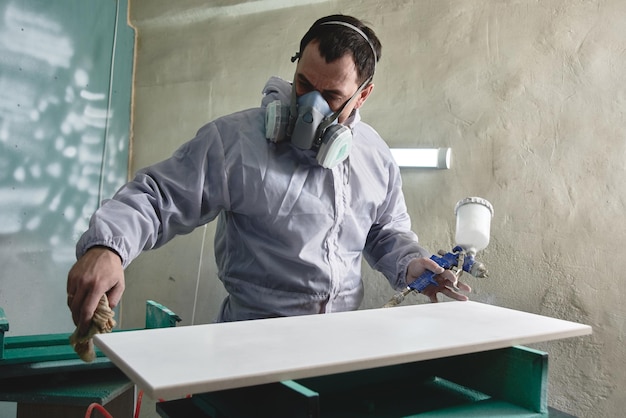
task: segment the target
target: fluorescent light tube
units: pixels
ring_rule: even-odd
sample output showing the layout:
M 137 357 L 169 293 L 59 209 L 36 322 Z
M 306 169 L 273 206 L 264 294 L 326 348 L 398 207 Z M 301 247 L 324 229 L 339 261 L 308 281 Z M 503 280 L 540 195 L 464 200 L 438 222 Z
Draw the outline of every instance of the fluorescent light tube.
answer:
M 451 148 L 391 148 L 392 155 L 400 167 L 434 168 L 443 169 L 449 169 L 451 165 Z

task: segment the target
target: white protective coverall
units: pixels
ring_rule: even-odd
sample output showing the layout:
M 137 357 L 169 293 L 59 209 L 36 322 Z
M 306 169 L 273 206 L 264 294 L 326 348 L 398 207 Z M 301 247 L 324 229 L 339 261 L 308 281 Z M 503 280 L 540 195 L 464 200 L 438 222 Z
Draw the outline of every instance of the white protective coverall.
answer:
M 189 233 L 195 228 L 218 218 L 214 245 L 219 277 L 230 295 L 224 300 L 218 321 L 228 321 L 357 310 L 363 298 L 361 263 L 362 253 L 373 268 L 383 273 L 395 290 L 404 288 L 407 265 L 412 258 L 429 256 L 411 230 L 401 186 L 400 172 L 382 138 L 368 125 L 360 121 L 359 111 L 355 110 L 346 123 L 353 131 L 354 140 L 349 158 L 332 169 L 323 168 L 316 163 L 312 152 L 297 149 L 288 142 L 273 144 L 265 138 L 265 105 L 276 98 L 289 105 L 291 84 L 273 76 L 265 86 L 262 106 L 222 117 L 203 126 L 194 138 L 180 147 L 171 158 L 141 170 L 91 217 L 89 228 L 77 243 L 78 258 L 96 244 L 108 247 L 119 253 L 125 268 L 141 251 L 160 247 L 177 235 Z

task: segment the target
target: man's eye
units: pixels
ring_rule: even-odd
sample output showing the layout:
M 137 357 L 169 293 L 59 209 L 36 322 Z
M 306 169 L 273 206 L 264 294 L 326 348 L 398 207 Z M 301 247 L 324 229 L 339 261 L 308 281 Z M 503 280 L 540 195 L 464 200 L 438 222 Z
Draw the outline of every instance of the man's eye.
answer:
M 300 95 L 310 92 L 312 89 L 311 85 L 309 83 L 299 80 L 296 83 L 296 92 Z

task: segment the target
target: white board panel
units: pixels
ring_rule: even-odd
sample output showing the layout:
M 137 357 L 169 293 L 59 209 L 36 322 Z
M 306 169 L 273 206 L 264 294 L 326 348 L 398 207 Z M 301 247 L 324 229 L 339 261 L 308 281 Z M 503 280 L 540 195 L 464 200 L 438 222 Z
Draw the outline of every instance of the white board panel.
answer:
M 468 301 L 418 305 L 318 315 L 112 333 L 95 336 L 95 344 L 152 399 L 175 399 L 191 394 L 398 364 L 591 334 L 591 326 L 474 302 Z

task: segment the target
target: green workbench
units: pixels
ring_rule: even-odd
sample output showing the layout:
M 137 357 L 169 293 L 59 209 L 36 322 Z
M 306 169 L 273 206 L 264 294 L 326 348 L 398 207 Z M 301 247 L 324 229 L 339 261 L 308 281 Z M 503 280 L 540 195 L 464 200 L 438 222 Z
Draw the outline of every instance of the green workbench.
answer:
M 0 401 L 17 403 L 17 418 L 84 418 L 88 406 L 94 402 L 104 406 L 110 414 L 116 418 L 132 417 L 134 413 L 135 385 L 96 348 L 97 359 L 90 363 L 86 363 L 80 360 L 69 343 L 69 333 L 10 337 L 5 335 L 9 330 L 9 323 L 2 308 L 0 308 Z M 146 328 L 159 328 L 175 326 L 180 319 L 177 315 L 167 308 L 153 301 L 148 301 L 146 307 Z
M 381 418 L 425 418 L 440 417 L 457 418 L 480 417 L 565 417 L 570 416 L 549 408 L 547 403 L 548 357 L 546 353 L 524 347 L 518 346 L 508 348 L 373 369 L 281 382 L 194 395 L 190 398 L 158 403 L 157 412 L 164 418 L 196 417 L 201 418 L 241 418 L 245 417 L 266 418 L 316 418 L 376 417 Z

